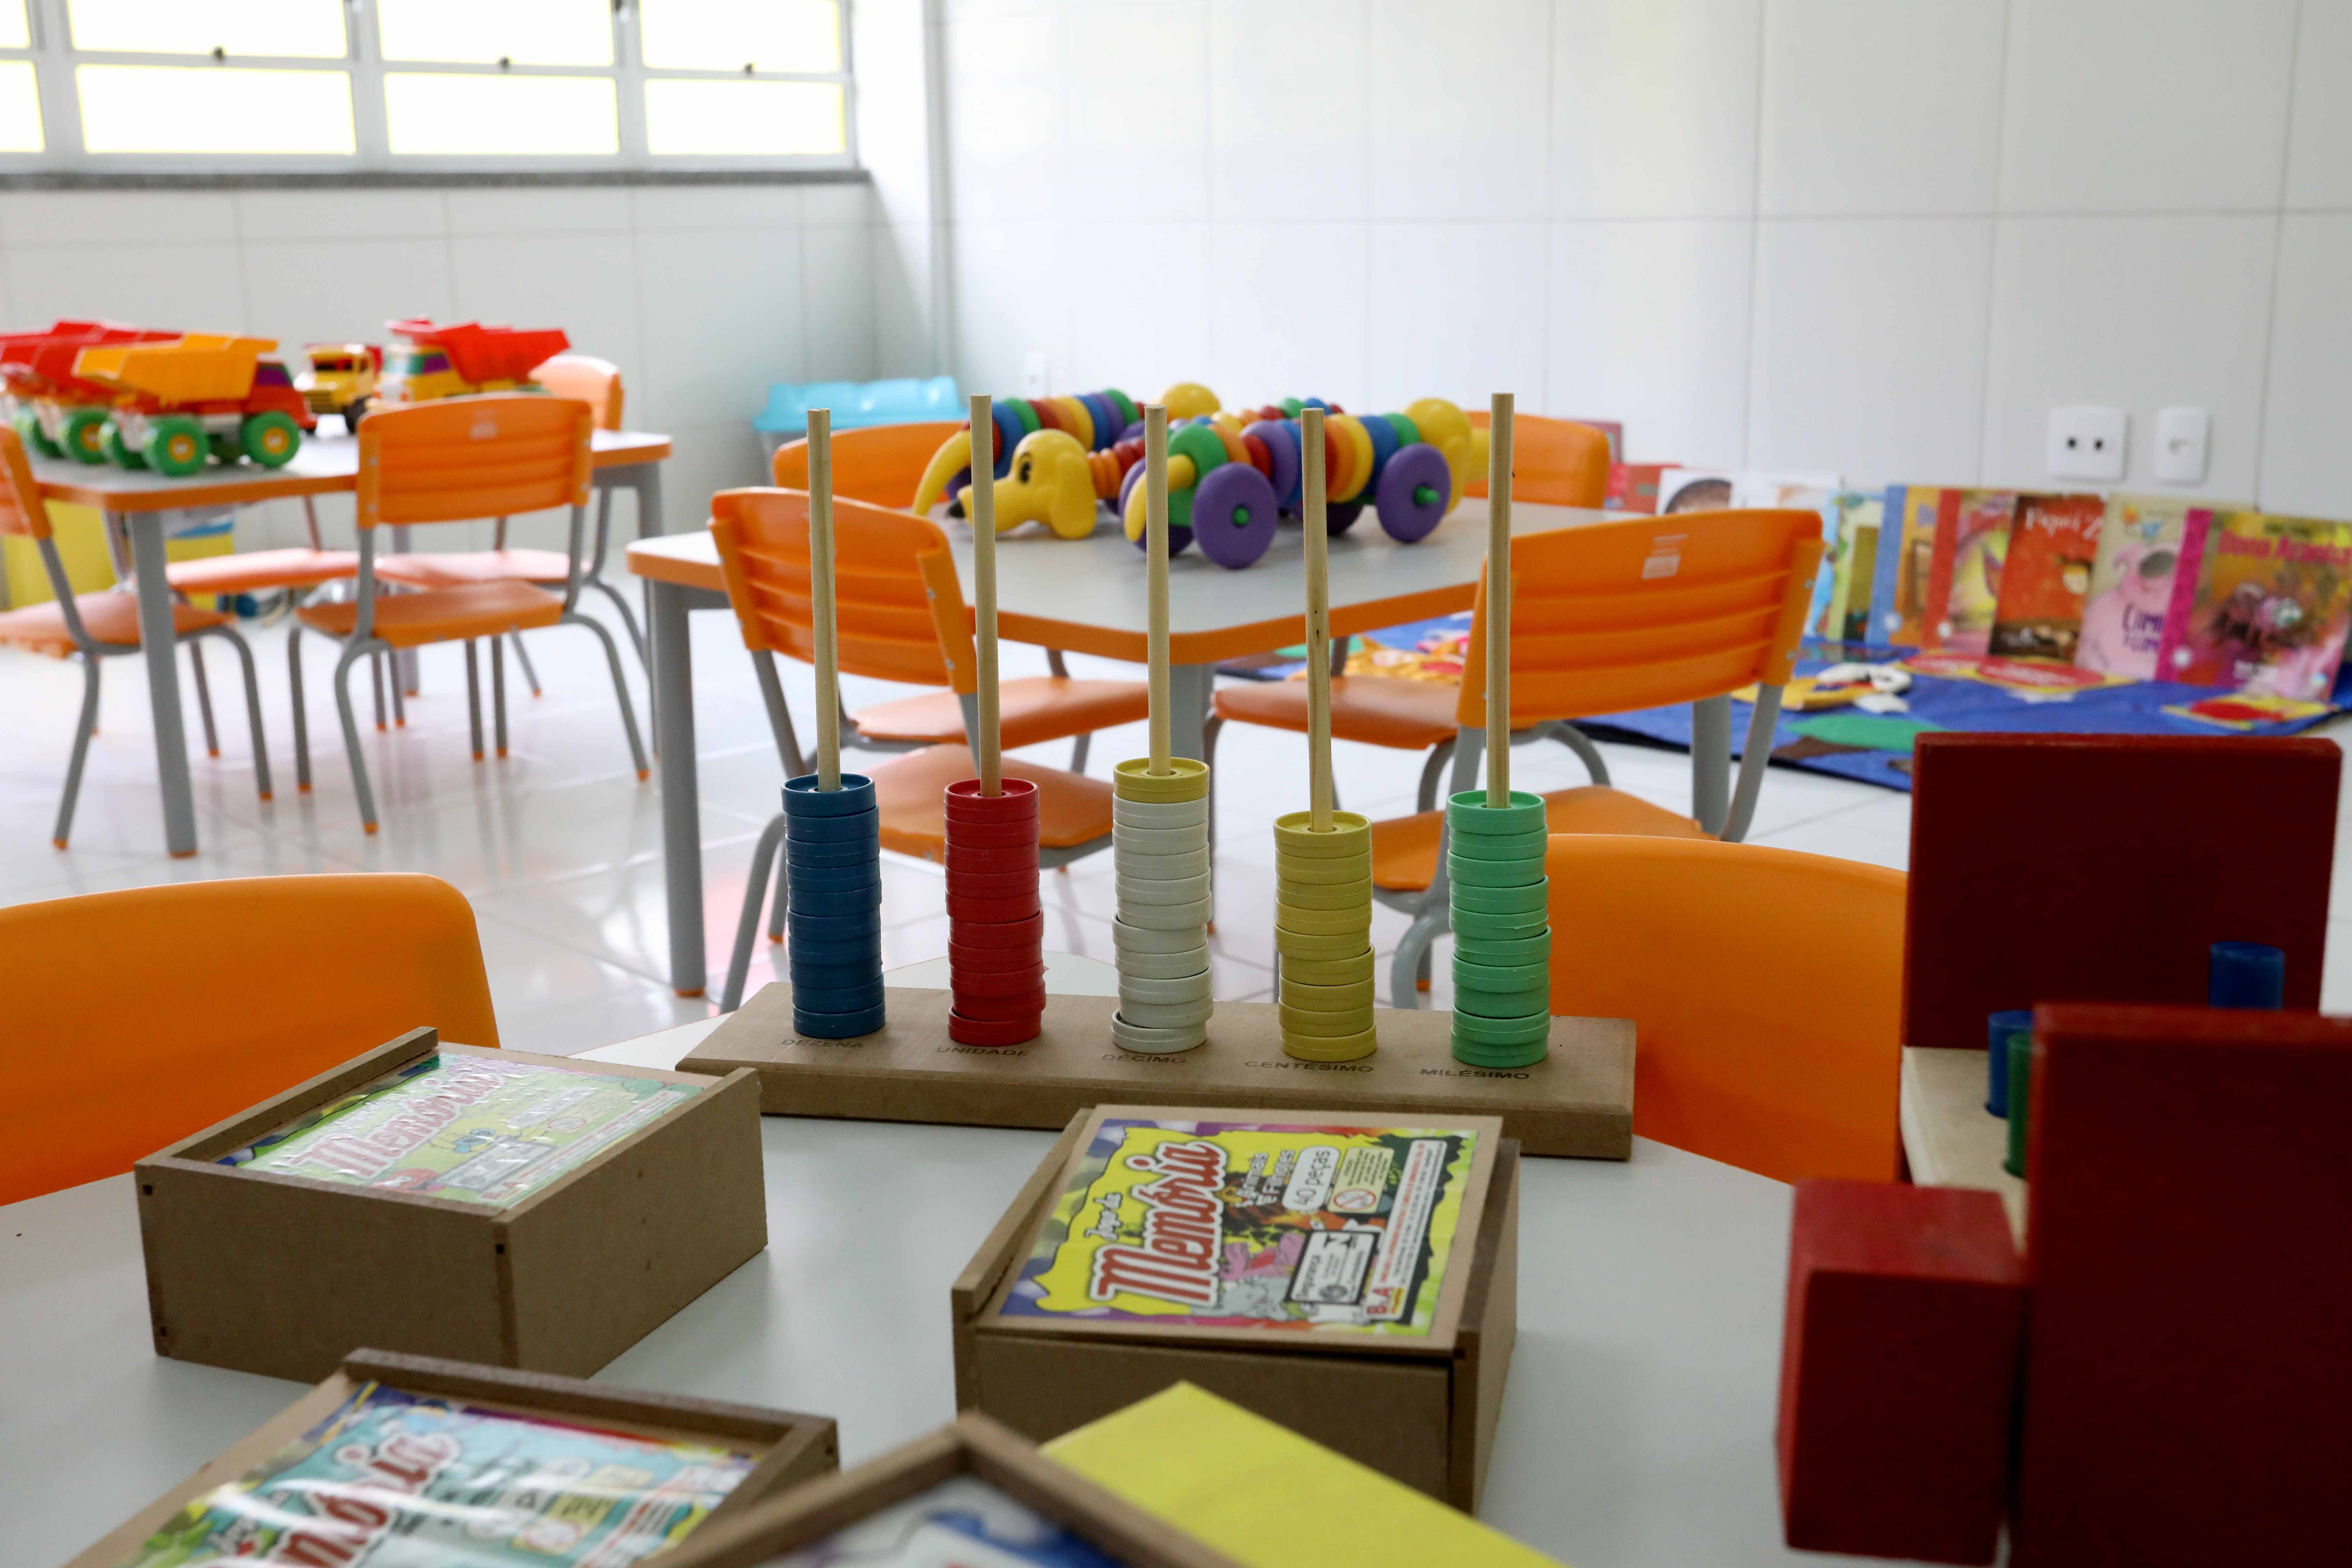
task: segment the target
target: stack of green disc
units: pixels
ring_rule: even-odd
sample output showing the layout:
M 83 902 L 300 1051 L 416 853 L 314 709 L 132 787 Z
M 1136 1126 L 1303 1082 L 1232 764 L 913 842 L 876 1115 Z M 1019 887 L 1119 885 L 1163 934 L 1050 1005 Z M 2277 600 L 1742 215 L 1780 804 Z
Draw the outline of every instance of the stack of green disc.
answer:
M 1317 831 L 1307 811 L 1281 816 L 1276 823 L 1277 886 L 1276 941 L 1280 961 L 1281 1027 L 1285 1054 L 1304 1060 L 1346 1061 L 1370 1054 L 1377 1045 L 1373 1016 L 1374 960 L 1370 940 L 1371 912 L 1370 835 L 1368 819 L 1353 813 L 1333 812 L 1331 828 Z
M 1455 937 L 1453 1055 L 1468 1065 L 1519 1068 L 1543 1060 L 1548 1051 L 1549 1016 L 1545 806 L 1539 796 L 1514 790 L 1506 807 L 1489 806 L 1485 790 L 1455 794 L 1447 806 L 1451 921 Z

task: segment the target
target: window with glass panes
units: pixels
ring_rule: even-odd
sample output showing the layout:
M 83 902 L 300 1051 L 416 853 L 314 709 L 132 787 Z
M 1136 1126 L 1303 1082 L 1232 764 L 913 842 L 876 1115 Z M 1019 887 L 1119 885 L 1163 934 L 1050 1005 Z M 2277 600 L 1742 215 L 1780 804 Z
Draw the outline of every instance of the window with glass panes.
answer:
M 0 169 L 440 168 L 845 167 L 852 160 L 845 0 L 0 0 Z

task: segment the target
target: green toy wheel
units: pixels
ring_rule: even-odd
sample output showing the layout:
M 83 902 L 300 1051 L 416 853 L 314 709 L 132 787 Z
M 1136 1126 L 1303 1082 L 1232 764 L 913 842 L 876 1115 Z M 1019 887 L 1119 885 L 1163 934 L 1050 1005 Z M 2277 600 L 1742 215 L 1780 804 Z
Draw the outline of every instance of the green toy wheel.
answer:
M 149 465 L 160 473 L 173 477 L 184 477 L 199 471 L 205 467 L 210 447 L 204 428 L 194 419 L 183 416 L 166 416 L 151 420 L 146 453 Z
M 1187 426 L 1171 432 L 1167 452 L 1171 460 L 1180 456 L 1191 458 L 1194 467 L 1194 489 L 1205 475 L 1231 459 L 1223 441 L 1214 429 L 1206 426 Z
M 1119 388 L 1111 387 L 1104 389 L 1102 395 L 1110 400 L 1122 421 L 1122 433 L 1126 426 L 1137 423 L 1141 417 L 1140 411 L 1131 398 Z
M 41 456 L 55 458 L 64 455 L 58 446 L 51 440 L 41 427 L 37 413 L 26 408 L 16 416 L 14 423 L 21 440 L 27 448 Z
M 247 417 L 240 429 L 243 454 L 257 465 L 269 468 L 282 468 L 298 452 L 302 436 L 299 426 L 283 411 L 269 411 Z
M 104 435 L 111 421 L 107 410 L 96 407 L 76 407 L 66 414 L 62 445 L 67 455 L 84 464 L 97 465 L 108 461 Z
M 141 470 L 147 467 L 146 459 L 142 453 L 126 441 L 117 422 L 110 418 L 104 426 L 103 441 L 108 457 L 117 465 L 127 469 Z

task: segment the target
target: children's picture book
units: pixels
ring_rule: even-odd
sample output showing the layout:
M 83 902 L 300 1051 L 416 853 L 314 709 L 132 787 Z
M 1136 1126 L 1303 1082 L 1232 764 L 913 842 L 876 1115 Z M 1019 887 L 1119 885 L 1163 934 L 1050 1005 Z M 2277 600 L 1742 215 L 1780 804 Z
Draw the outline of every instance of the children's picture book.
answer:
M 2334 710 L 2328 702 L 2257 693 L 2237 692 L 2164 707 L 2161 710 L 2169 716 L 2241 732 L 2249 731 L 2274 724 L 2304 721 L 2325 716 Z
M 1885 492 L 1869 605 L 1874 644 L 1916 648 L 1925 643 L 1926 606 L 1943 489 L 1926 487 L 1890 486 Z
M 1620 461 L 1611 465 L 1603 504 L 1604 510 L 1638 514 L 1654 514 L 1658 510 L 1660 482 L 1663 475 L 1676 466 L 1672 464 L 1632 464 Z
M 482 1054 L 435 1054 L 413 1061 L 220 1158 L 223 1164 L 363 1186 L 396 1189 L 458 1201 L 502 1206 L 536 1192 L 701 1090 L 700 1086 Z
M 1685 468 L 1668 468 L 1660 475 L 1655 511 L 1660 514 L 1723 509 L 1733 505 L 1733 488 L 1736 476 L 1728 470 Z
M 2019 499 L 2001 578 L 1997 608 L 1988 644 L 1991 655 L 2072 661 L 2097 555 L 2098 543 L 2107 507 L 2105 498 L 2095 494 L 2027 494 Z
M 2013 492 L 1977 489 L 1944 490 L 1939 498 L 1931 568 L 1924 610 L 1924 647 L 1965 653 L 1987 653 L 2000 594 L 2001 577 L 2018 498 Z
M 314 1429 L 239 1479 L 197 1497 L 144 1544 L 122 1568 L 210 1568 L 233 1563 L 417 1568 L 624 1568 L 670 1548 L 708 1518 L 754 1467 L 751 1456 L 688 1442 L 659 1440 L 400 1391 L 370 1382 Z
M 1826 556 L 1806 622 L 1811 634 L 1824 642 L 1860 643 L 1869 641 L 1871 600 L 1884 513 L 1883 492 L 1843 489 L 1830 492 L 1822 501 Z
M 2193 503 L 2185 498 L 2119 495 L 2110 498 L 2099 536 L 2099 547 L 2084 610 L 2074 659 L 2084 667 L 2143 680 L 2157 679 L 2158 649 L 2170 605 L 2186 521 Z
M 2184 526 L 2183 547 L 2158 656 L 2158 668 L 2166 679 L 2270 695 L 2319 700 L 2330 692 L 2352 621 L 2352 523 L 2284 517 L 2252 511 L 2207 511 L 2191 510 Z
M 1119 1560 L 979 1478 L 963 1473 L 844 1528 L 818 1542 L 770 1560 L 761 1568 L 1123 1568 Z
M 1107 1118 L 1082 1158 L 999 1312 L 1002 1317 L 1279 1331 L 1428 1336 L 1436 1317 L 1479 1140 L 1474 1131 Z

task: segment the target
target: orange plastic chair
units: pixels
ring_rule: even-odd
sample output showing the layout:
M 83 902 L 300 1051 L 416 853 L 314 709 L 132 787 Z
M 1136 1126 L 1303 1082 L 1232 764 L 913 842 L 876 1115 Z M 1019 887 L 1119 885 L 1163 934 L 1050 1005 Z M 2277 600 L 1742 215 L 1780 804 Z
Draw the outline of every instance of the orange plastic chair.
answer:
M 60 658 L 79 658 L 83 672 L 83 697 L 52 843 L 62 850 L 68 844 L 90 739 L 96 733 L 101 659 L 142 653 L 137 596 L 123 587 L 76 595 L 53 536 L 51 521 L 19 436 L 13 428 L 0 426 L 0 534 L 32 538 L 55 596 L 50 601 L 0 614 L 0 644 Z M 217 735 L 204 667 L 194 638 L 216 636 L 233 646 L 241 663 L 258 797 L 268 802 L 272 793 L 253 654 L 228 616 L 176 601 L 173 606 L 174 631 L 190 653 L 209 756 L 219 756 Z
M 417 1026 L 436 1026 L 449 1042 L 495 1047 L 499 1041 L 473 913 L 466 899 L 443 880 L 415 874 L 287 876 L 151 887 L 0 908 L 0 991 L 9 997 L 8 1094 L 0 1097 L 0 1204 L 125 1173 L 135 1161 Z
M 474 757 L 483 757 L 476 640 L 492 637 L 497 751 L 506 752 L 503 666 L 494 640 L 527 628 L 572 623 L 589 628 L 604 647 L 637 777 L 647 777 L 647 765 L 617 647 L 602 624 L 578 611 L 586 500 L 590 483 L 590 409 L 583 403 L 527 394 L 492 394 L 372 411 L 360 425 L 357 510 L 361 563 L 356 600 L 302 607 L 287 639 L 299 787 L 310 787 L 300 658 L 300 633 L 313 630 L 342 644 L 334 676 L 335 694 L 363 825 L 372 835 L 379 826 L 349 689 L 349 670 L 361 657 L 440 642 L 465 642 Z M 461 521 L 558 507 L 571 508 L 570 545 L 562 595 L 523 582 L 496 581 L 385 596 L 376 595 L 376 528 Z
M 1630 518 L 1515 538 L 1510 722 L 1515 742 L 1559 736 L 1568 721 L 1678 702 L 1693 703 L 1693 813 L 1688 817 L 1601 783 L 1545 795 L 1550 832 L 1744 838 L 1762 784 L 1783 685 L 1788 680 L 1822 551 L 1819 514 L 1792 509 L 1726 510 Z M 1444 870 L 1444 812 L 1432 809 L 1371 825 L 1374 898 L 1415 916 L 1392 961 L 1392 1006 L 1411 1006 L 1433 941 L 1450 919 Z M 1486 745 L 1486 588 L 1482 579 L 1457 708 L 1452 791 L 1475 786 Z M 1730 761 L 1731 691 L 1759 686 L 1735 786 Z
M 1607 436 L 1592 426 L 1546 416 L 1519 414 L 1514 417 L 1513 494 L 1517 500 L 1596 509 L 1604 504 L 1611 458 Z M 1465 495 L 1483 498 L 1489 492 L 1483 475 L 1464 486 Z M 1488 411 L 1474 409 L 1467 416 L 1473 428 L 1487 429 L 1491 422 Z
M 929 421 L 837 431 L 831 437 L 834 484 L 835 498 L 854 500 L 879 507 L 903 510 L 909 507 L 928 463 L 940 446 L 966 426 L 961 421 Z M 779 447 L 771 458 L 772 481 L 778 488 L 805 490 L 808 487 L 806 440 L 802 438 Z
M 1551 1011 L 1557 1015 L 1631 1018 L 1636 1027 L 1634 1132 L 1787 1183 L 1816 1176 L 1890 1181 L 1897 1173 L 1901 1003 L 1906 879 L 1902 873 L 1848 860 L 1767 847 L 1696 840 L 1581 835 L 1553 837 L 1549 847 Z
M 412 552 L 384 555 L 378 563 L 377 575 L 381 581 L 426 588 L 450 588 L 488 582 L 516 581 L 551 586 L 566 582 L 570 562 L 564 552 L 531 548 L 509 548 L 506 543 L 508 518 L 498 517 L 491 551 L 441 553 Z M 534 376 L 550 395 L 588 405 L 595 429 L 621 430 L 625 395 L 619 368 L 611 362 L 592 356 L 567 354 L 551 359 L 539 367 Z M 593 544 L 583 572 L 582 586 L 597 589 L 614 605 L 643 668 L 649 668 L 642 630 L 625 595 L 603 575 L 609 541 L 613 490 L 599 488 Z M 519 637 L 512 643 L 534 697 L 541 694 L 540 683 Z
M 963 599 L 946 537 L 937 524 L 911 513 L 835 499 L 835 617 L 838 668 L 845 672 L 887 680 L 946 684 L 964 711 L 967 731 L 977 727 L 977 661 L 971 611 Z M 772 661 L 777 653 L 809 663 L 814 656 L 807 494 L 789 489 L 748 489 L 714 494 L 711 525 L 728 592 L 755 667 L 787 776 L 806 773 Z M 977 771 L 967 743 L 960 740 L 905 753 L 864 770 L 875 784 L 883 847 L 935 861 L 944 858 L 943 789 Z M 1108 783 L 1007 756 L 1003 771 L 1039 785 L 1040 865 L 1063 866 L 1110 844 L 1113 791 Z M 785 818 L 771 820 L 757 847 L 720 1009 L 731 1011 L 740 1000 L 770 869 L 782 852 Z M 1038 742 L 1070 734 L 1069 725 L 1095 723 L 1101 709 L 1086 697 L 1058 708 L 1049 698 L 1023 702 L 1014 689 L 1054 686 L 1051 677 L 1003 683 L 1000 700 L 1004 714 L 1022 707 Z M 768 935 L 781 939 L 787 891 L 778 867 L 779 885 Z M 1007 727 L 1004 745 L 1023 744 Z

